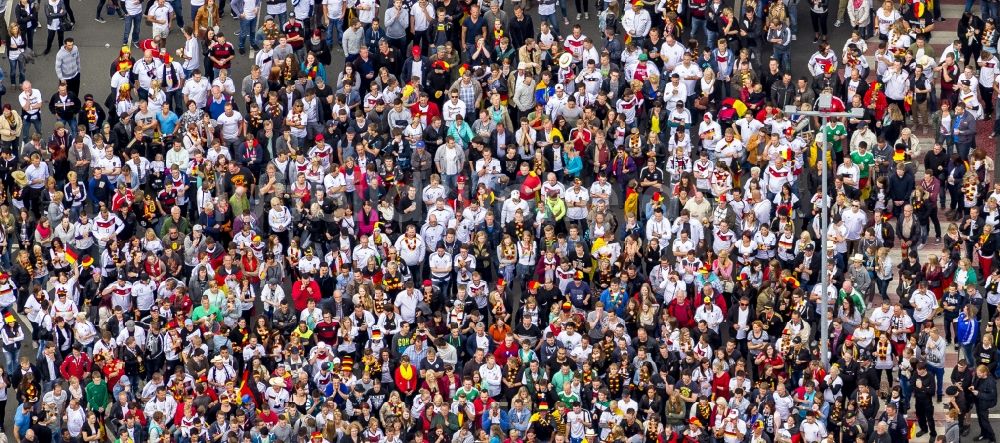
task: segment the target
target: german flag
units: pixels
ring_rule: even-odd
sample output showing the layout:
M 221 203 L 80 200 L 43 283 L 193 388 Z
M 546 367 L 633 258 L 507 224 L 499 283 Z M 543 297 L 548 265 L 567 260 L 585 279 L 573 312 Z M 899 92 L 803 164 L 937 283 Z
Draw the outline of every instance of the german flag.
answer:
M 76 264 L 79 258 L 79 254 L 71 248 L 66 248 L 65 253 L 65 260 L 71 264 Z
M 248 384 L 249 375 L 249 371 L 245 370 L 243 373 L 240 385 L 237 394 L 236 403 L 240 405 L 246 402 L 250 403 L 255 405 L 254 394 L 251 388 Z

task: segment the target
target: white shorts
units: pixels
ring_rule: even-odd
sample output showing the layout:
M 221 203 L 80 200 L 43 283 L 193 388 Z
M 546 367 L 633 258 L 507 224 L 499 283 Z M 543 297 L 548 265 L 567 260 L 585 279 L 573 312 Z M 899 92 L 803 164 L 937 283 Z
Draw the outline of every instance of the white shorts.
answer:
M 155 39 L 166 39 L 169 34 L 169 27 L 163 26 L 164 27 L 158 26 L 152 26 L 152 37 Z

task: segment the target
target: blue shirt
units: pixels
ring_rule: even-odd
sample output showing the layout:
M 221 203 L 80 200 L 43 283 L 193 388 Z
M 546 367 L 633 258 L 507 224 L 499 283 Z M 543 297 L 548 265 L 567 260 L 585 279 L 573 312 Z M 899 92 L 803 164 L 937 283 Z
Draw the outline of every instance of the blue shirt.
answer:
M 209 100 L 208 111 L 211 118 L 215 121 L 225 110 L 225 105 L 228 101 L 224 99 L 220 101 L 217 101 L 211 98 Z
M 25 406 L 22 402 L 22 404 L 18 406 L 15 413 L 14 424 L 18 429 L 19 438 L 23 439 L 25 437 L 27 429 L 30 429 L 31 423 L 31 416 L 30 411 L 25 411 Z
M 164 116 L 161 111 L 161 113 L 156 114 L 156 118 L 159 123 L 160 129 L 161 134 L 173 134 L 179 120 L 179 119 L 175 113 L 171 111 L 168 111 L 168 115 Z

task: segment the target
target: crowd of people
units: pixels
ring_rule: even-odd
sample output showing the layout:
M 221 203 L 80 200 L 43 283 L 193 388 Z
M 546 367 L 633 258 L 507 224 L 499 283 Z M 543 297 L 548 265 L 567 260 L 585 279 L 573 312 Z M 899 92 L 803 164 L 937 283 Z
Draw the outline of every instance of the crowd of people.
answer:
M 834 27 L 851 26 L 846 42 L 830 40 L 827 1 L 634 0 L 575 0 L 575 25 L 567 1 L 373 0 L 221 0 L 101 0 L 95 20 L 122 19 L 122 48 L 110 63 L 108 85 L 81 94 L 81 53 L 72 32 L 77 20 L 69 0 L 19 0 L 5 41 L 11 92 L 0 116 L 0 342 L 0 410 L 17 405 L 3 432 L 17 443 L 549 443 L 903 443 L 929 434 L 933 442 L 997 441 L 988 414 L 996 406 L 1000 335 L 1000 232 L 1000 183 L 994 183 L 993 148 L 976 139 L 995 116 L 997 3 L 968 1 L 953 44 L 938 53 L 930 44 L 941 2 L 840 0 Z M 810 58 L 793 55 L 798 11 L 808 6 L 816 49 Z M 53 49 L 57 85 L 27 81 L 25 72 Z M 854 112 L 853 116 L 819 120 L 797 111 Z M 45 17 L 45 51 L 36 55 L 33 37 Z M 253 60 L 249 73 L 234 70 L 237 57 Z M 829 208 L 828 242 L 822 245 L 823 208 Z

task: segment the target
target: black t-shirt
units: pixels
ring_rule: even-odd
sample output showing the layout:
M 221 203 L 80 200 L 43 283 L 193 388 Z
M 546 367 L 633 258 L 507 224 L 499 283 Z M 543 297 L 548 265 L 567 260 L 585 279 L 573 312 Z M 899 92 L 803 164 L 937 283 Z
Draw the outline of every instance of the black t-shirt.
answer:
M 226 175 L 225 185 L 227 194 L 232 195 L 235 187 L 241 185 L 247 187 L 247 191 L 250 191 L 249 187 L 256 184 L 256 179 L 249 169 L 244 166 L 240 166 L 239 170 L 236 174 L 228 173 Z
M 486 25 L 485 17 L 481 16 L 476 20 L 474 21 L 471 16 L 465 18 L 462 23 L 463 28 L 466 28 L 465 43 L 471 46 L 475 44 L 476 37 L 483 34 L 483 29 Z

